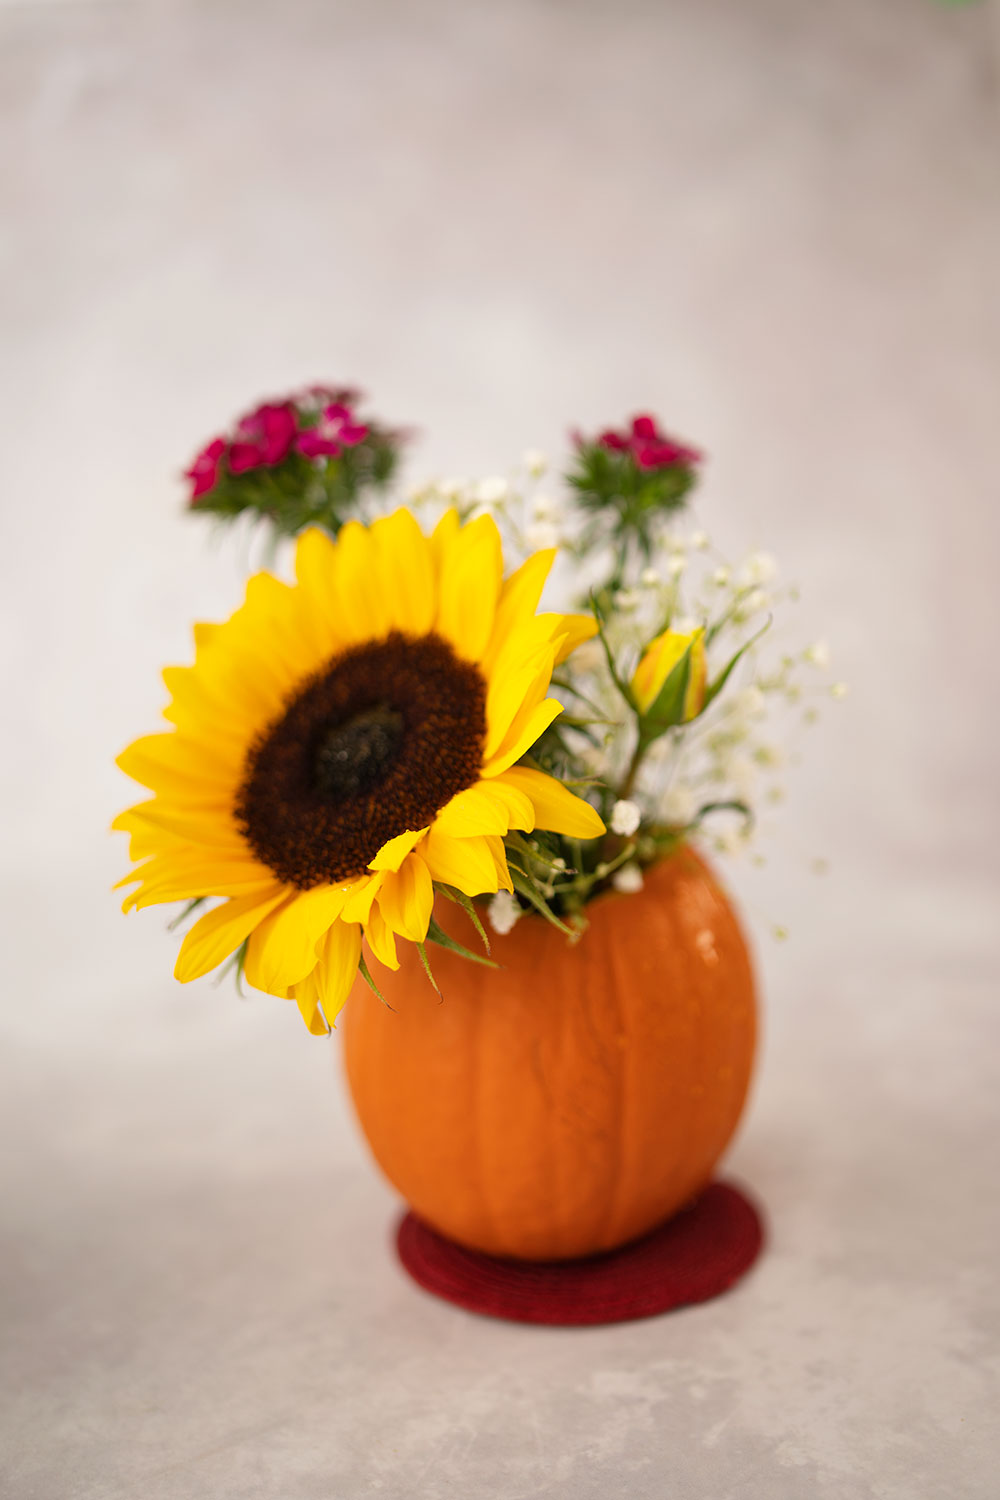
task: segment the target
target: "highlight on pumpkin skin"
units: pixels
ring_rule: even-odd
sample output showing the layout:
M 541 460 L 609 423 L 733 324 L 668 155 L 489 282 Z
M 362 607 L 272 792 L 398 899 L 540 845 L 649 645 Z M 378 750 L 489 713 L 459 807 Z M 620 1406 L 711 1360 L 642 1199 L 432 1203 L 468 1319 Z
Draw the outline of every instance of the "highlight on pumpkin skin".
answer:
M 448 894 L 471 910 L 471 898 L 515 889 L 506 840 L 543 830 L 581 842 L 601 836 L 605 822 L 584 797 L 523 759 L 564 708 L 548 691 L 554 670 L 598 628 L 587 615 L 536 612 L 555 551 L 538 551 L 505 579 L 499 529 L 488 515 L 462 524 L 455 510 L 446 511 L 429 537 L 404 507 L 368 526 L 349 520 L 334 541 L 315 527 L 302 533 L 296 546 L 294 586 L 262 572 L 249 580 L 244 604 L 221 625 L 195 627 L 195 664 L 165 671 L 171 729 L 136 740 L 119 758 L 119 767 L 153 794 L 117 817 L 114 827 L 128 834 L 135 869 L 118 884 L 133 887 L 123 903 L 126 911 L 159 903 L 219 901 L 199 917 L 182 942 L 175 973 L 183 983 L 205 975 L 235 954 L 251 986 L 295 1001 L 311 1033 L 327 1032 L 359 972 L 370 978 L 365 952 L 390 971 L 399 968 L 398 944 L 446 940 L 433 915 L 436 893 Z

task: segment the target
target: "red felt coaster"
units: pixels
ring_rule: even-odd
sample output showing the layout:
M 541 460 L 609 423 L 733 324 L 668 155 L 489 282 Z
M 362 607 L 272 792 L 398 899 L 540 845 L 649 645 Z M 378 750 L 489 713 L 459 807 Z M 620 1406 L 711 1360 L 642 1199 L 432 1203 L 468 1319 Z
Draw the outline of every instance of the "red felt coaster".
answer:
M 563 1326 L 615 1323 L 649 1316 L 716 1297 L 734 1284 L 753 1265 L 763 1245 L 762 1220 L 750 1200 L 733 1185 L 715 1182 L 694 1203 L 643 1238 L 615 1251 L 582 1260 L 557 1262 L 523 1262 L 497 1258 L 463 1248 L 445 1238 L 409 1212 L 400 1223 L 396 1242 L 400 1260 L 412 1278 L 423 1288 L 470 1311 L 514 1321 Z

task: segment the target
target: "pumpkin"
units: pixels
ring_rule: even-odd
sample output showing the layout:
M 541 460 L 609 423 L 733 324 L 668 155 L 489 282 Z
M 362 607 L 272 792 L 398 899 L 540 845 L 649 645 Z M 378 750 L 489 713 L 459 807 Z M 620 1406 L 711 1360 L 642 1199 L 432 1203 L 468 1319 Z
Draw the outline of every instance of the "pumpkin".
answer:
M 360 984 L 345 1009 L 342 1025 L 347 1078 L 361 1125 L 381 1169 L 421 1219 L 457 1243 L 492 1255 L 537 1260 L 574 1258 L 612 1249 L 650 1231 L 700 1193 L 733 1133 L 746 1096 L 755 1046 L 755 994 L 747 950 L 731 905 L 702 859 L 686 846 L 648 871 L 641 892 L 602 894 L 586 908 L 589 925 L 576 944 L 533 913 L 492 944 L 498 969 L 488 969 L 440 947 L 430 950 L 439 997 L 411 948 L 382 987 L 387 1006 Z M 470 924 L 458 908 L 444 919 L 453 935 L 470 942 Z

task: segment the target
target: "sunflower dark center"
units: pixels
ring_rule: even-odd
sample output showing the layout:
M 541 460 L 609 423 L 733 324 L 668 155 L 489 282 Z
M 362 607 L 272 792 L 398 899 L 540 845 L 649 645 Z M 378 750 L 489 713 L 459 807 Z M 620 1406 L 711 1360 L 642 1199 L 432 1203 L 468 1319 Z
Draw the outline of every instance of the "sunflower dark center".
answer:
M 235 810 L 239 825 L 257 855 L 281 879 L 302 890 L 359 876 L 383 844 L 400 833 L 425 827 L 456 793 L 474 784 L 479 776 L 486 730 L 486 685 L 476 666 L 460 660 L 446 641 L 433 635 L 415 639 L 396 634 L 352 649 L 331 660 L 290 698 L 282 714 L 250 748 Z
M 403 736 L 403 716 L 384 704 L 356 715 L 345 723 L 333 726 L 320 742 L 315 764 L 315 781 L 318 790 L 331 801 L 342 801 L 365 794 L 383 780 L 400 748 Z

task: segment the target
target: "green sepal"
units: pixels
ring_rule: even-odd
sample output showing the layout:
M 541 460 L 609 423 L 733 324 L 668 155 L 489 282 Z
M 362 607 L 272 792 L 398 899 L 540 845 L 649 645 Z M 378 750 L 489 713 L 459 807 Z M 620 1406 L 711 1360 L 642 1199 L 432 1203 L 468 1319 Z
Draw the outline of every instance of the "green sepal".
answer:
M 511 830 L 504 837 L 505 844 L 519 853 L 528 861 L 535 861 L 549 869 L 556 869 L 556 856 L 550 854 L 541 848 L 532 845 L 517 831 Z M 561 865 L 556 873 L 563 873 Z
M 358 971 L 362 978 L 376 996 L 387 1009 L 395 1010 L 388 1002 L 372 976 L 363 954 L 359 954 Z
M 168 923 L 167 930 L 173 933 L 190 916 L 210 898 L 202 896 L 188 901 L 181 912 Z
M 707 686 L 702 711 L 715 699 L 725 686 L 732 672 L 738 663 L 746 653 L 762 636 L 770 627 L 773 617 L 769 617 L 763 626 L 747 641 L 739 648 L 714 681 Z
M 427 939 L 452 952 L 477 964 L 495 969 L 500 967 L 496 962 L 489 958 L 472 951 L 446 933 L 432 915 L 427 932 Z
M 222 983 L 227 975 L 235 971 L 235 980 L 237 992 L 240 998 L 246 999 L 246 995 L 243 986 L 243 979 L 248 943 L 249 939 L 245 939 L 240 945 L 229 957 L 217 971 L 215 982 L 216 986 Z
M 567 925 L 554 913 L 529 876 L 508 861 L 508 867 L 515 890 L 522 896 L 553 926 L 570 938 L 576 938 L 579 934 Z
M 645 745 L 651 743 L 669 729 L 684 722 L 685 700 L 690 680 L 692 640 L 667 677 L 659 693 L 647 713 L 640 716 L 640 737 Z
M 491 951 L 489 938 L 471 899 L 464 893 L 453 887 L 435 882 L 435 889 L 447 898 L 462 908 L 474 926 L 482 942 L 487 956 Z
M 590 596 L 591 610 L 596 623 L 598 636 L 604 651 L 609 672 L 614 684 L 631 709 L 636 710 L 636 704 L 630 687 L 620 676 L 617 670 L 610 644 L 607 639 L 605 631 L 603 618 L 596 594 L 592 589 Z
M 434 977 L 426 951 L 426 946 L 424 942 L 418 942 L 416 945 L 421 962 L 429 980 L 436 993 L 440 996 L 442 993 Z

